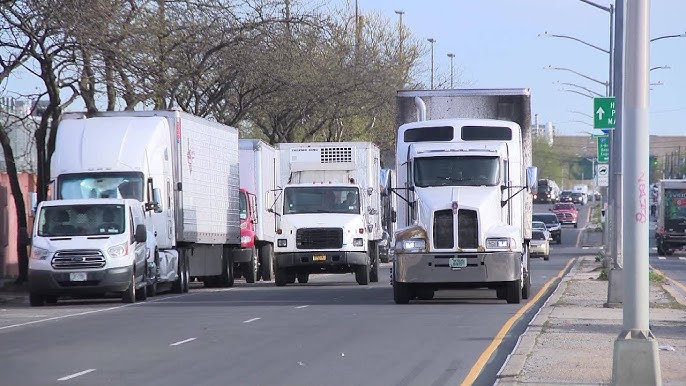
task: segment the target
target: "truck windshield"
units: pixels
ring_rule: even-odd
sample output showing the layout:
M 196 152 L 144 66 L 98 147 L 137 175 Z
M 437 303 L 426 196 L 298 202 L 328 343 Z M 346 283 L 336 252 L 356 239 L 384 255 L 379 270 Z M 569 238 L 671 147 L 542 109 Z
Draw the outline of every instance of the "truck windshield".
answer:
M 438 186 L 494 186 L 498 184 L 499 164 L 497 157 L 474 156 L 456 156 L 454 157 L 438 157 L 416 158 L 414 166 L 414 180 L 415 186 L 421 187 Z
M 44 206 L 39 214 L 38 235 L 46 237 L 73 236 L 110 235 L 123 233 L 125 229 L 125 216 L 124 205 L 109 204 L 105 205 L 78 205 Z
M 135 173 L 89 173 L 71 174 L 63 175 L 58 178 L 58 199 L 106 198 L 131 198 L 139 201 L 143 201 L 143 177 L 142 173 Z
M 246 220 L 248 217 L 248 207 L 247 196 L 242 190 L 239 194 L 239 214 L 240 220 Z
M 666 228 L 673 228 L 679 225 L 686 225 L 686 189 L 665 189 L 664 194 L 664 207 Z
M 284 214 L 326 213 L 338 213 L 359 214 L 360 210 L 358 189 L 354 187 L 290 187 L 285 189 L 284 200 Z

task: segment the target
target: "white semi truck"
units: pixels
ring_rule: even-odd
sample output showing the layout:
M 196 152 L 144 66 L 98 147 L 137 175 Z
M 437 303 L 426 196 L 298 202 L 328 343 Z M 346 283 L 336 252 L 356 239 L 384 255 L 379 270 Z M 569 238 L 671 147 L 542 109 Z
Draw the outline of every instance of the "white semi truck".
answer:
M 260 279 L 267 281 L 272 280 L 273 272 L 274 244 L 276 233 L 276 216 L 273 208 L 277 194 L 278 182 L 280 178 L 278 153 L 276 149 L 263 141 L 255 139 L 239 139 L 240 197 L 241 247 L 250 249 L 252 257 L 250 263 L 244 264 L 242 272 L 247 282 L 253 282 Z
M 154 232 L 156 244 L 148 259 L 148 287 L 151 292 L 168 287 L 178 293 L 187 291 L 190 279 L 197 278 L 207 286 L 233 286 L 233 261 L 250 261 L 250 250 L 240 248 L 238 142 L 238 129 L 175 110 L 164 111 L 134 111 L 100 112 L 90 115 L 83 113 L 68 113 L 63 116 L 58 129 L 56 148 L 51 161 L 52 195 L 55 199 L 111 198 L 135 199 L 143 203 L 146 211 L 146 227 Z
M 674 251 L 683 248 L 686 244 L 686 180 L 682 179 L 669 179 L 667 180 L 659 180 L 658 185 L 657 208 L 657 223 L 655 236 L 658 254 L 662 256 L 667 255 L 672 255 Z M 647 211 L 643 214 L 644 218 L 648 218 Z
M 395 190 L 399 196 L 392 278 L 395 303 L 404 304 L 415 298 L 426 300 L 433 298 L 436 290 L 452 288 L 495 288 L 498 298 L 517 304 L 530 293 L 529 253 L 528 247 L 531 236 L 532 197 L 529 190 L 536 185 L 536 168 L 530 167 L 532 160 L 530 117 L 530 93 L 528 89 L 467 89 L 461 90 L 437 90 L 397 91 L 398 124 L 396 160 L 397 182 Z
M 283 143 L 278 145 L 280 156 L 283 193 L 280 200 L 275 255 L 275 280 L 277 287 L 293 282 L 306 283 L 310 274 L 323 273 L 354 273 L 358 284 L 363 285 L 378 281 L 379 245 L 383 235 L 381 220 L 380 156 L 378 146 L 368 142 L 332 142 L 328 143 Z

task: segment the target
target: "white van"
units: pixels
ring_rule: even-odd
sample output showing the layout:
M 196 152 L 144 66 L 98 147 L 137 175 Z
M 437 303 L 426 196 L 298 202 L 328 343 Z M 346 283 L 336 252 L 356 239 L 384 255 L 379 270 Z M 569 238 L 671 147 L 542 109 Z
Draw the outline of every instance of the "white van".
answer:
M 148 249 L 146 242 L 148 238 L 142 205 L 139 201 L 131 199 L 97 199 L 43 201 L 37 208 L 32 236 L 32 247 L 29 262 L 29 294 L 31 306 L 41 306 L 46 303 L 55 304 L 60 296 L 103 296 L 108 293 L 120 293 L 124 303 L 146 300 L 146 260 Z

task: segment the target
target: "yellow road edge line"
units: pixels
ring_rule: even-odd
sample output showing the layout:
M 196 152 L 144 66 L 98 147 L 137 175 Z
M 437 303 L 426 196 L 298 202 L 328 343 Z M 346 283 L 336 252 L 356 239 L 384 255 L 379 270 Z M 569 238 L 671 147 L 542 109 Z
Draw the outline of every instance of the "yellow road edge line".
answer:
M 490 358 L 514 324 L 525 313 L 538 301 L 552 284 L 556 280 L 562 277 L 564 273 L 574 261 L 576 259 L 572 258 L 567 263 L 563 269 L 554 277 L 548 280 L 535 296 L 531 299 L 510 318 L 509 318 L 498 332 L 492 341 L 477 360 L 461 384 L 461 386 L 465 386 L 472 385 L 485 366 Z
M 670 277 L 665 274 L 660 270 L 651 266 L 650 267 L 651 269 L 661 275 L 665 278 L 672 284 L 673 284 L 677 286 L 682 290 L 686 292 L 686 286 L 683 284 Z

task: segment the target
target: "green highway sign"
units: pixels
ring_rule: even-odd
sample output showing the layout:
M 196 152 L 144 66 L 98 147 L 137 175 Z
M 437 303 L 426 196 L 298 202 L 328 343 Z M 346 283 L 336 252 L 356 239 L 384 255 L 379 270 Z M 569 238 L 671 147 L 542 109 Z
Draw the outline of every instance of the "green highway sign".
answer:
M 615 129 L 615 97 L 602 97 L 600 98 L 594 98 L 593 108 L 594 124 L 594 128 L 599 129 Z
M 601 136 L 597 138 L 597 163 L 609 163 L 609 136 Z

